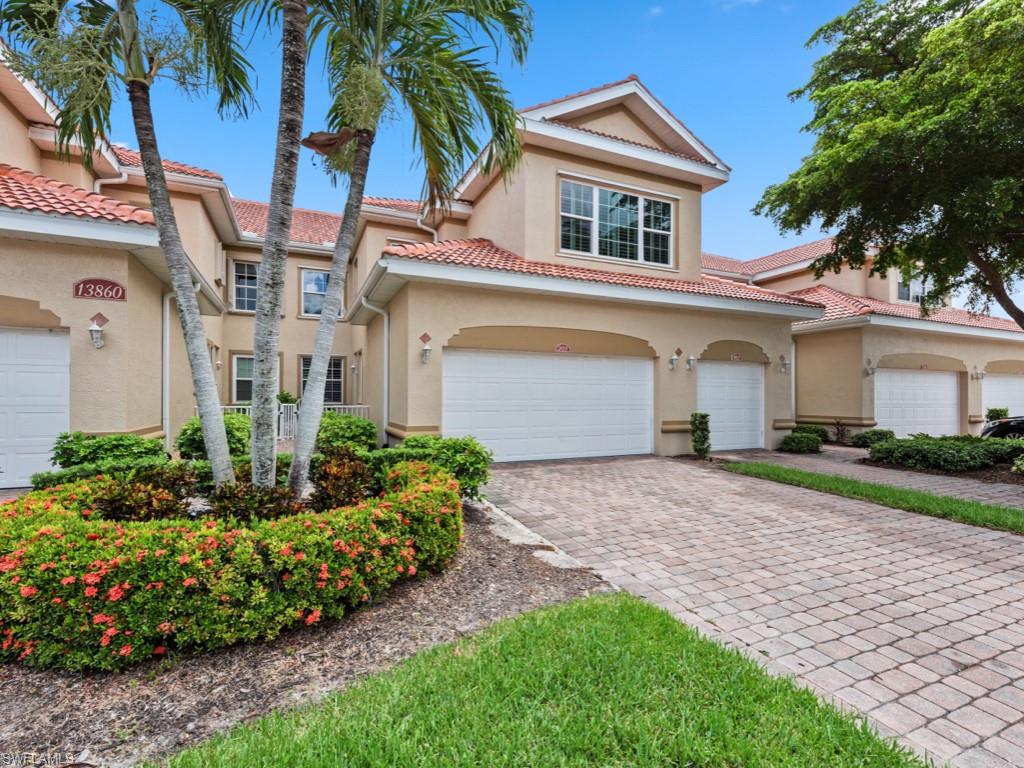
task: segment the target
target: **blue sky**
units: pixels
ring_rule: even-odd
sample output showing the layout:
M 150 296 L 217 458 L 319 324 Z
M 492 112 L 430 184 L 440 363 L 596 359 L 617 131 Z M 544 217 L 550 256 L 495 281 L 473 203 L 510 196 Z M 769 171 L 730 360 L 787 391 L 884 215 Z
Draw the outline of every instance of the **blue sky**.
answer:
M 771 222 L 749 212 L 767 185 L 784 179 L 810 149 L 811 137 L 799 131 L 810 115 L 807 103 L 789 101 L 786 93 L 805 82 L 817 52 L 804 49 L 805 40 L 823 23 L 847 10 L 854 0 L 660 0 L 640 3 L 605 0 L 538 0 L 534 3 L 535 35 L 526 67 L 521 69 L 502 62 L 501 71 L 517 106 L 525 106 L 635 74 L 734 170 L 729 183 L 704 197 L 703 242 L 704 250 L 749 259 L 820 236 L 817 231 L 782 238 Z M 267 200 L 272 169 L 280 62 L 276 39 L 262 33 L 250 41 L 248 56 L 257 69 L 260 109 L 246 120 L 220 120 L 209 99 L 189 100 L 165 85 L 153 93 L 158 138 L 165 157 L 217 170 L 225 176 L 234 196 Z M 416 197 L 423 177 L 414 160 L 411 132 L 405 120 L 397 119 L 385 126 L 375 145 L 367 191 L 375 196 Z M 339 212 L 343 204 L 343 189 L 336 188 L 303 150 L 296 205 Z M 328 99 L 320 65 L 314 57 L 309 70 L 306 131 L 320 128 Z M 136 147 L 126 103 L 122 98 L 115 108 L 113 140 Z

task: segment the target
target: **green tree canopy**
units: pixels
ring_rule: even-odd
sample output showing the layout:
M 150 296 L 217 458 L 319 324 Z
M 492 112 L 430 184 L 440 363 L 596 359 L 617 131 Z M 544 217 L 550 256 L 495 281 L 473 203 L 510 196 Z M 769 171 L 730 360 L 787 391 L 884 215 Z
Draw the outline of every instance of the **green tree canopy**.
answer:
M 817 136 L 813 151 L 787 180 L 768 188 L 754 211 L 771 217 L 783 231 L 801 231 L 815 223 L 836 233 L 834 250 L 815 264 L 818 274 L 839 270 L 844 261 L 856 269 L 872 258 L 873 271 L 899 270 L 903 275 L 923 275 L 930 279 L 926 303 L 935 304 L 947 293 L 968 289 L 972 306 L 982 307 L 994 300 L 1024 328 L 1024 312 L 1010 296 L 1024 274 L 1024 4 L 1017 0 L 862 0 L 849 12 L 819 29 L 808 43 L 831 45 L 831 50 L 816 63 L 809 83 L 791 95 L 810 99 L 814 116 L 805 129 Z

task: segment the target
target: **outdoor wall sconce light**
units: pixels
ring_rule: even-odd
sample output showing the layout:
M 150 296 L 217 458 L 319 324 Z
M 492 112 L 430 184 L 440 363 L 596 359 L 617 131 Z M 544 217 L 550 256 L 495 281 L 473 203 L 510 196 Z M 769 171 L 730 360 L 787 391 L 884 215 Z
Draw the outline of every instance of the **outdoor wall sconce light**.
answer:
M 669 369 L 673 371 L 676 370 L 680 359 L 680 356 L 678 350 L 672 354 L 668 361 L 668 365 Z
M 692 354 L 686 358 L 686 367 L 688 371 L 693 371 L 697 363 L 697 358 Z
M 426 364 L 430 361 L 433 349 L 428 345 L 431 338 L 426 332 L 419 337 L 423 344 L 423 346 L 420 351 L 421 364 Z
M 789 374 L 791 367 L 791 361 L 788 360 L 784 354 L 779 355 L 780 371 L 783 374 Z
M 876 369 L 872 364 L 870 357 L 866 362 L 867 365 L 865 369 L 865 376 L 869 377 L 875 375 Z
M 95 349 L 101 349 L 105 344 L 104 337 L 103 339 L 104 330 L 103 326 L 99 325 L 95 319 L 89 327 L 88 331 L 92 344 Z
M 977 370 L 979 369 L 975 365 L 971 374 L 971 378 L 975 380 L 983 380 L 985 377 L 985 372 Z

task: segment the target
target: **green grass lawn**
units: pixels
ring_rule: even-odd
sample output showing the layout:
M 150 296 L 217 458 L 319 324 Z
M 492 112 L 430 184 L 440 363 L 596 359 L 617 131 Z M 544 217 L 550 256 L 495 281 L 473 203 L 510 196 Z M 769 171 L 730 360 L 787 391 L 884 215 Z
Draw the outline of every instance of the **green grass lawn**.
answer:
M 170 766 L 289 767 L 384 766 L 581 766 L 763 767 L 923 766 L 903 749 L 880 740 L 864 724 L 828 706 L 786 680 L 770 677 L 751 661 L 700 636 L 663 611 L 630 596 L 619 594 L 576 601 L 501 622 L 477 635 L 419 654 L 396 668 L 332 696 L 319 705 L 263 718 L 174 757 Z
M 952 520 L 978 526 L 1017 533 L 1024 533 L 1024 510 L 933 494 L 927 492 L 861 481 L 839 476 L 813 472 L 762 462 L 733 462 L 725 465 L 725 469 L 732 472 L 856 499 L 865 500 L 889 507 Z

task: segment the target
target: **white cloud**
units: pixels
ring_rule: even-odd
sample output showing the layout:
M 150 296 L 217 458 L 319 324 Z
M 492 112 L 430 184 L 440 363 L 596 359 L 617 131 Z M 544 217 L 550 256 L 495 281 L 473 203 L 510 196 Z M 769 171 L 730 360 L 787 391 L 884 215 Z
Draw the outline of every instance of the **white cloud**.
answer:
M 648 9 L 647 14 L 648 16 L 655 17 L 661 16 L 664 12 L 664 7 L 661 5 L 654 5 Z

